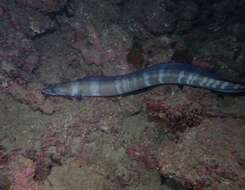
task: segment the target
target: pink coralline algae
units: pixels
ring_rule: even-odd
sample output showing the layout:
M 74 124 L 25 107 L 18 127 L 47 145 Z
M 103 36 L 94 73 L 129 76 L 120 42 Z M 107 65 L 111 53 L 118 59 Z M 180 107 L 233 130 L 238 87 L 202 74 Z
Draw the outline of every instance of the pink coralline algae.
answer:
M 10 180 L 12 183 L 11 189 L 18 190 L 40 190 L 39 185 L 33 179 L 35 171 L 35 165 L 31 160 L 26 158 L 22 156 L 17 156 L 16 158 L 12 160 L 9 167 L 11 168 Z
M 44 181 L 48 178 L 47 177 L 50 173 L 53 165 L 55 165 L 55 163 L 52 163 L 49 155 L 45 154 L 45 152 L 38 152 L 32 149 L 25 151 L 24 156 L 29 159 L 33 161 L 34 163 L 34 174 L 33 178 L 34 180 L 39 182 Z
M 127 55 L 129 51 L 130 47 L 130 41 L 126 35 L 118 28 L 109 28 L 108 30 L 100 32 L 92 24 L 88 24 L 83 26 L 77 25 L 74 22 L 73 31 L 73 37 L 72 44 L 74 48 L 78 49 L 81 53 L 84 59 L 87 64 L 94 64 L 101 67 L 105 75 L 125 74 L 133 70 L 134 66 L 127 63 Z M 115 63 L 117 64 L 110 64 Z
M 184 131 L 186 128 L 198 126 L 201 122 L 203 118 L 202 117 L 202 109 L 197 105 L 189 103 L 190 104 L 178 104 L 176 105 L 172 104 L 168 104 L 168 102 L 161 100 L 149 100 L 151 101 L 147 101 L 146 106 L 147 104 L 148 112 L 149 116 L 154 118 L 159 119 L 166 121 L 171 128 L 171 129 L 179 131 Z

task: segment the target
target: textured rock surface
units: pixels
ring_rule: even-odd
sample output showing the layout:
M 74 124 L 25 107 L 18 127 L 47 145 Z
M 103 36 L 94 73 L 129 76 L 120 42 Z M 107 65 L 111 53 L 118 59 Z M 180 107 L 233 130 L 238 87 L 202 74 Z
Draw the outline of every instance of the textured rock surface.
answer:
M 40 0 L 42 1 L 36 0 L 17 0 L 17 3 L 22 4 L 20 5 L 28 6 L 32 8 L 37 9 L 41 11 L 51 12 L 55 12 L 58 11 L 64 7 L 67 2 L 67 0 L 58 0 L 60 1 L 54 0 Z
M 209 119 L 211 120 L 206 120 L 198 127 L 187 130 L 185 134 L 183 134 L 177 143 L 171 142 L 167 143 L 163 143 L 160 155 L 161 158 L 160 163 L 160 170 L 163 175 L 166 176 L 172 177 L 184 184 L 190 185 L 197 189 L 244 189 L 244 181 L 245 177 L 244 164 L 245 155 L 244 148 L 245 142 L 244 138 L 245 130 L 245 120 L 217 119 Z

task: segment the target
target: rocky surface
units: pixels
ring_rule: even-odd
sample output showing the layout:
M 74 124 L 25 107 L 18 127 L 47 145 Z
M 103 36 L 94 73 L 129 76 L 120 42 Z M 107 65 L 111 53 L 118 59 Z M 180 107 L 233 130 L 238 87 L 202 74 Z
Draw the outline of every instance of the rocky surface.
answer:
M 174 178 L 178 181 L 187 185 L 191 185 L 195 189 L 242 189 L 245 187 L 244 181 L 245 177 L 244 164 L 244 153 L 243 151 L 245 143 L 244 139 L 245 127 L 244 120 L 220 119 L 209 119 L 211 120 L 206 120 L 198 127 L 186 131 L 186 133 L 181 136 L 178 143 L 171 142 L 163 143 L 160 155 L 161 158 L 160 163 L 160 171 L 164 176 Z

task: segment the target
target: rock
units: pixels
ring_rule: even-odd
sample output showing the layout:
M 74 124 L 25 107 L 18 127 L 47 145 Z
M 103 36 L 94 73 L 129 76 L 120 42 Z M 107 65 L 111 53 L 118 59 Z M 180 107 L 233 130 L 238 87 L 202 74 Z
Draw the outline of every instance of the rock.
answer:
M 173 1 L 169 0 L 159 0 L 152 2 L 145 0 L 138 0 L 125 3 L 126 11 L 127 9 L 127 14 L 131 16 L 130 20 L 133 18 L 139 23 L 144 26 L 144 29 L 155 35 L 171 33 L 175 30 L 181 31 L 186 31 L 191 29 L 193 21 L 198 14 L 198 8 L 197 4 L 190 0 L 186 1 L 181 1 L 177 3 Z
M 28 105 L 34 110 L 38 110 L 44 113 L 49 114 L 53 113 L 54 112 L 54 108 L 50 102 L 49 100 L 45 100 L 45 98 L 41 93 L 40 89 L 36 87 L 29 85 L 27 85 L 26 81 L 21 78 L 16 78 L 14 79 L 10 77 L 5 74 L 0 73 L 0 91 L 10 94 L 13 98 L 20 102 Z
M 0 176 L 0 190 L 9 190 L 11 185 L 11 184 L 8 178 L 6 177 L 8 176 L 6 176 L 1 173 Z
M 158 101 L 150 100 L 152 101 L 148 101 L 146 105 L 147 105 L 148 111 L 149 116 L 157 118 L 167 122 L 170 129 L 178 131 L 183 131 L 187 128 L 195 127 L 199 125 L 203 119 L 203 116 L 202 109 L 199 104 L 189 103 L 184 103 L 170 104 L 169 105 L 167 101 Z
M 210 119 L 204 121 L 199 127 L 188 129 L 180 138 L 181 140 L 177 142 L 173 142 L 163 143 L 161 152 L 159 165 L 161 174 L 164 176 L 173 178 L 177 181 L 183 184 L 189 184 L 196 189 L 244 189 L 244 185 L 245 173 L 243 160 L 245 159 L 244 148 L 245 120 L 224 119 L 226 120 L 218 119 Z
M 43 1 L 37 0 L 17 0 L 17 3 L 22 4 L 20 5 L 28 6 L 32 8 L 37 9 L 41 11 L 50 12 L 54 12 L 58 11 L 62 8 L 64 7 L 67 2 L 67 0 L 58 0 L 60 1 L 54 0 L 41 0 Z
M 101 32 L 96 29 L 95 26 L 88 24 L 86 30 L 84 30 L 84 26 L 76 26 L 73 38 L 73 47 L 79 50 L 83 56 L 86 63 L 99 66 L 102 68 L 104 74 L 107 75 L 125 74 L 133 70 L 133 66 L 128 64 L 127 63 L 127 55 L 129 51 L 131 44 L 131 40 L 126 32 L 116 25 L 112 26 L 105 30 Z M 115 63 L 117 64 L 110 64 Z

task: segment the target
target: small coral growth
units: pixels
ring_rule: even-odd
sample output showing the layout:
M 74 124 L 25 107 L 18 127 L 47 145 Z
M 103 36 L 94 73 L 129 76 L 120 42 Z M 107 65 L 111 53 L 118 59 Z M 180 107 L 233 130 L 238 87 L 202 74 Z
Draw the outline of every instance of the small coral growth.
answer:
M 160 119 L 166 121 L 168 125 L 171 129 L 179 131 L 183 131 L 187 128 L 198 126 L 201 122 L 203 118 L 203 112 L 199 105 L 192 103 L 183 104 L 171 105 L 166 102 L 167 101 L 157 100 L 146 101 L 146 103 L 148 111 L 148 115 L 153 118 Z

